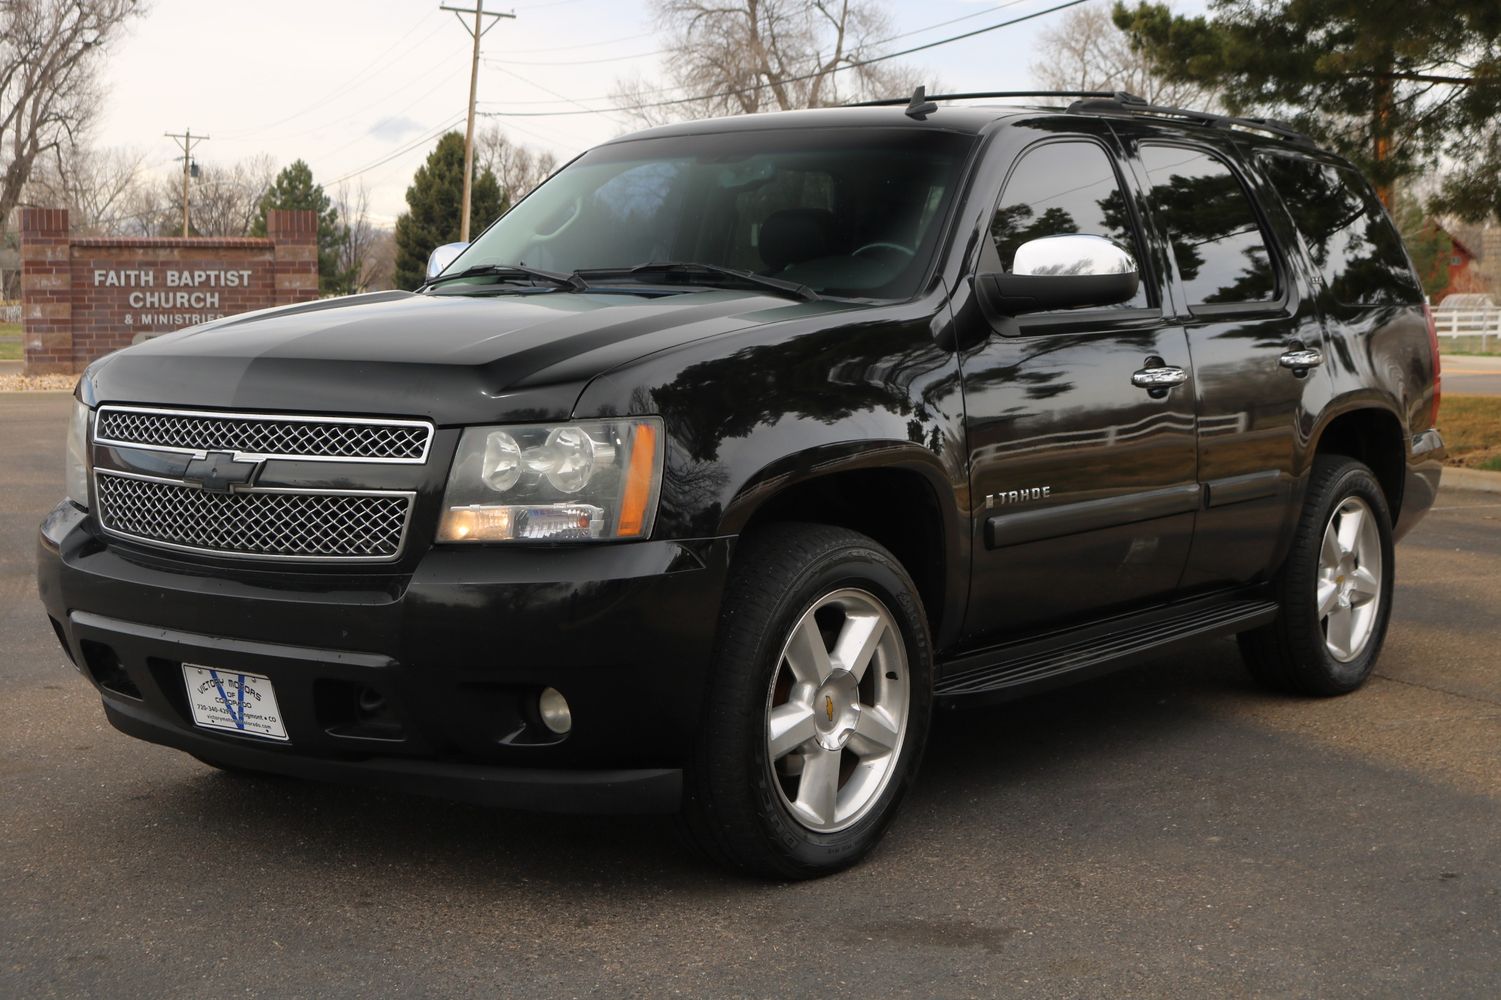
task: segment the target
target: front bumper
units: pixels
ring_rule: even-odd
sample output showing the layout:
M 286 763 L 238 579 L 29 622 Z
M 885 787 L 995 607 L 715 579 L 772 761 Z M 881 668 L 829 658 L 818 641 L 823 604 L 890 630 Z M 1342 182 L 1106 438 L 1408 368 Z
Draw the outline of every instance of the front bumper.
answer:
M 682 771 L 701 711 L 731 540 L 667 541 L 581 547 L 432 549 L 410 575 L 340 575 L 200 565 L 100 540 L 86 513 L 65 501 L 43 523 L 38 552 L 38 588 L 68 656 L 100 692 L 109 722 L 130 735 L 186 751 L 216 763 L 332 781 L 389 787 L 490 804 L 554 811 L 662 812 L 678 805 Z M 181 673 L 183 661 L 266 675 L 273 683 L 289 737 L 286 744 L 193 726 Z M 548 685 L 562 691 L 572 708 L 573 730 L 561 739 L 540 724 L 535 696 Z

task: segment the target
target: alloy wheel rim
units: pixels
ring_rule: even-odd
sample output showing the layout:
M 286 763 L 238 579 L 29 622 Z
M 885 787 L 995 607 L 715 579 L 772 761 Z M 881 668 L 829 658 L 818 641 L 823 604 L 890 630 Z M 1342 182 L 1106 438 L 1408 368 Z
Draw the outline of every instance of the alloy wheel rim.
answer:
M 830 833 L 845 829 L 863 819 L 879 800 L 895 772 L 906 732 L 910 694 L 906 648 L 893 615 L 877 597 L 861 589 L 842 589 L 823 596 L 802 614 L 784 643 L 768 691 L 765 716 L 766 745 L 773 786 L 793 820 L 813 832 Z
M 1347 497 L 1335 510 L 1326 526 L 1321 546 L 1315 598 L 1320 625 L 1329 655 L 1341 662 L 1353 661 L 1363 652 L 1374 632 L 1381 601 L 1382 561 L 1381 539 L 1374 515 L 1367 503 L 1358 497 Z

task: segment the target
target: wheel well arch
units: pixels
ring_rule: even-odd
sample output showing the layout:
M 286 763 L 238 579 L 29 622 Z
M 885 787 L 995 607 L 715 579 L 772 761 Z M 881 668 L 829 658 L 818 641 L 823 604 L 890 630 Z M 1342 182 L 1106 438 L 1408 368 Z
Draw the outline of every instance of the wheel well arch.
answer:
M 1405 479 L 1406 440 L 1400 420 L 1387 409 L 1375 406 L 1361 406 L 1338 414 L 1328 421 L 1318 435 L 1313 451 L 1313 455 L 1338 454 L 1361 461 L 1371 469 L 1383 491 L 1394 523 L 1401 509 Z
M 835 525 L 865 534 L 892 552 L 914 582 L 932 633 L 936 636 L 946 621 L 946 604 L 954 595 L 950 593 L 948 543 L 944 512 L 937 489 L 925 474 L 911 468 L 881 467 L 835 471 L 791 483 L 761 502 L 748 516 L 738 532 L 744 536 L 772 523 L 799 522 Z

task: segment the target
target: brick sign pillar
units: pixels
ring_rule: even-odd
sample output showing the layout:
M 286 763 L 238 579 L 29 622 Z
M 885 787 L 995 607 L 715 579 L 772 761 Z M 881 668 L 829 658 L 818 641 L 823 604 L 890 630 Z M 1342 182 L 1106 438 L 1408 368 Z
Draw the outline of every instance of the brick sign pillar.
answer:
M 66 210 L 28 208 L 21 211 L 22 319 L 26 370 L 32 374 L 79 371 L 94 359 L 143 339 L 248 310 L 315 299 L 318 291 L 317 220 L 315 212 L 271 210 L 267 218 L 267 238 L 69 238 Z
M 71 313 L 70 251 L 68 233 L 68 214 L 65 210 L 24 208 L 20 216 L 20 244 L 23 346 L 28 373 L 70 372 L 74 370 Z
M 317 215 L 310 211 L 270 210 L 267 214 L 267 234 L 277 248 L 274 270 L 276 293 L 282 301 L 290 302 L 316 298 L 318 285 Z

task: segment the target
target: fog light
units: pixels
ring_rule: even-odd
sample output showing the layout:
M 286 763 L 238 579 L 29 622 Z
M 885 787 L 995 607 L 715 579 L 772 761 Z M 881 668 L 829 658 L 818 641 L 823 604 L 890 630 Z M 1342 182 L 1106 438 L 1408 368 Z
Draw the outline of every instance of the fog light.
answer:
M 538 700 L 538 710 L 544 725 L 555 734 L 566 735 L 571 729 L 572 724 L 570 708 L 564 696 L 555 688 L 547 687 L 541 693 Z

